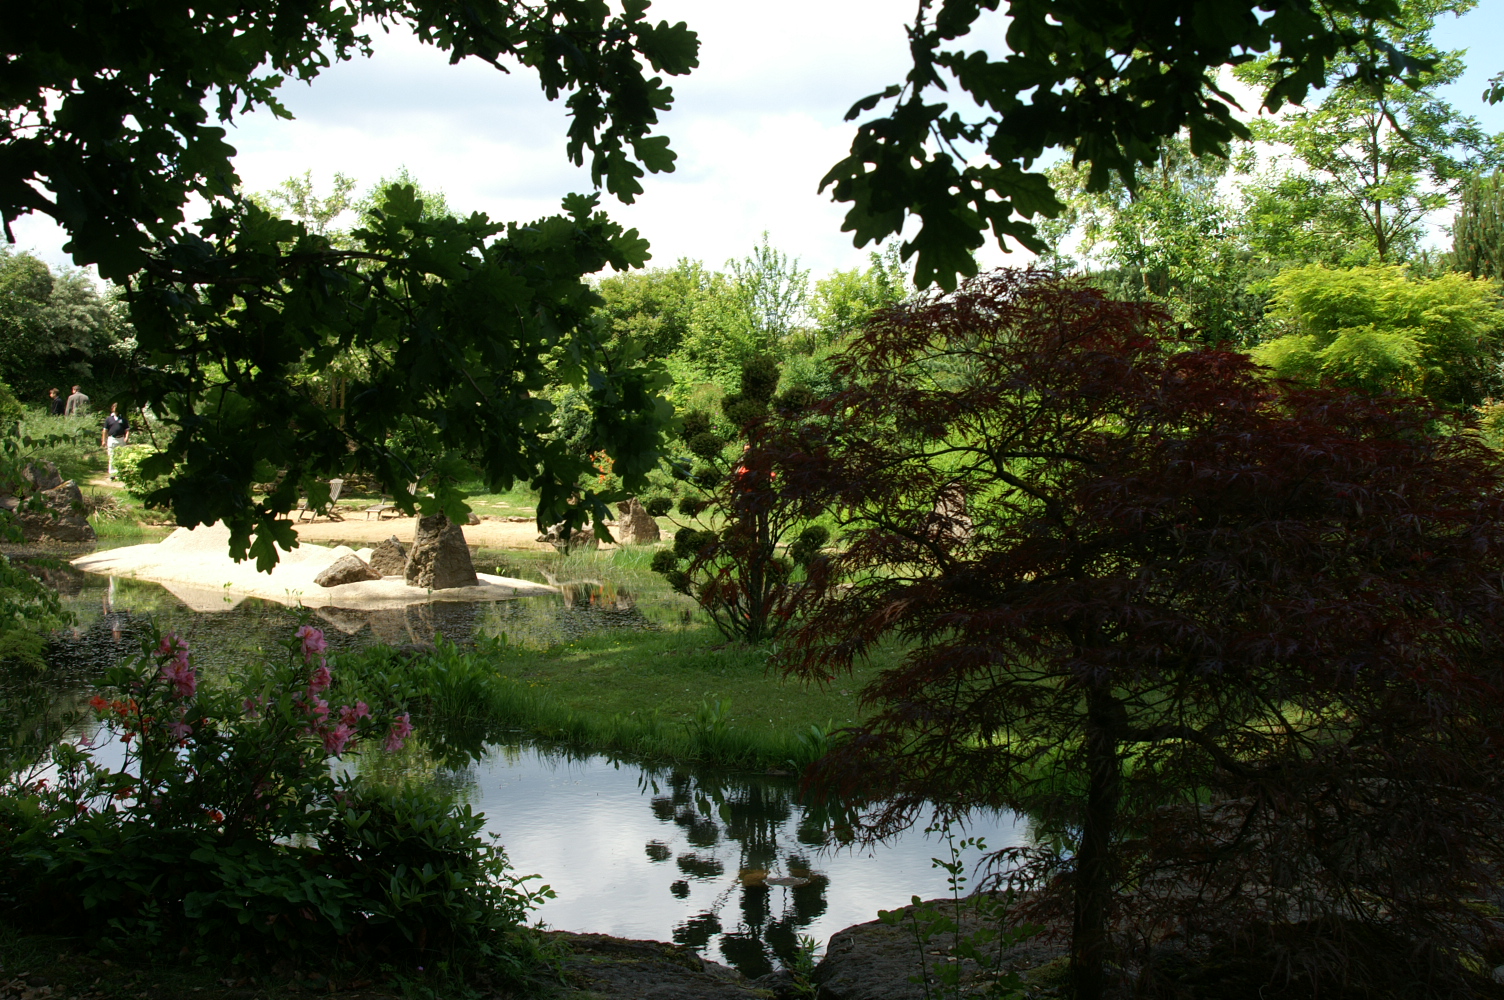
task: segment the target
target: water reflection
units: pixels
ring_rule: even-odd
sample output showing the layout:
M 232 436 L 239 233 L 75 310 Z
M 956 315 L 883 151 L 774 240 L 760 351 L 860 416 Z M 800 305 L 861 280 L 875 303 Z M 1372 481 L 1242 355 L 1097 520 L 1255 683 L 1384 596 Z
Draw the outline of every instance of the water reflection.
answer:
M 78 624 L 54 637 L 48 662 L 105 668 L 137 650 L 151 623 L 180 633 L 197 652 L 200 665 L 210 669 L 269 651 L 295 627 L 296 611 L 277 602 L 229 597 L 219 590 L 189 588 L 83 573 L 60 561 L 16 559 L 19 564 L 57 591 Z M 391 610 L 321 608 L 314 611 L 335 652 L 378 644 L 401 647 L 431 645 L 439 636 L 462 646 L 505 634 L 511 642 L 543 647 L 602 631 L 669 627 L 682 621 L 684 598 L 671 592 L 640 594 L 607 580 L 569 581 L 560 595 L 529 597 L 491 603 L 434 601 Z
M 943 848 L 917 830 L 873 848 L 859 847 L 851 842 L 852 817 L 840 808 L 802 803 L 793 779 L 700 770 L 641 767 L 599 756 L 582 757 L 506 745 L 498 747 L 465 774 L 472 787 L 466 798 L 487 816 L 518 870 L 541 872 L 560 895 L 542 908 L 541 917 L 558 928 L 679 942 L 757 977 L 793 960 L 801 934 L 823 941 L 844 926 L 875 919 L 877 909 L 897 906 L 916 894 L 934 898 L 946 892 L 945 873 L 932 868 L 931 858 Z M 975 828 L 993 848 L 1024 842 L 1025 826 L 1010 816 L 982 818 Z M 974 864 L 978 852 L 968 851 L 964 860 Z

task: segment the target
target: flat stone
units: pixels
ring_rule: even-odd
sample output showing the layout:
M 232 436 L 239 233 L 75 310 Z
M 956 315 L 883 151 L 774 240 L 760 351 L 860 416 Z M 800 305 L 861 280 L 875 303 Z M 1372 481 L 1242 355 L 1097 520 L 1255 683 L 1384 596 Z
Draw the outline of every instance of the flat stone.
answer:
M 370 566 L 353 553 L 340 558 L 316 576 L 314 581 L 319 587 L 329 588 L 346 584 L 382 579 L 381 574 L 374 572 Z
M 939 982 L 931 974 L 929 988 L 909 979 L 919 974 L 920 948 L 915 944 L 913 925 L 907 921 L 895 926 L 873 921 L 852 926 L 830 936 L 825 954 L 811 977 L 823 1000 L 920 1000 L 941 994 Z M 1013 970 L 1033 969 L 1061 955 L 1064 947 L 1060 942 L 1031 937 L 1001 954 L 1002 968 Z M 961 979 L 966 996 L 983 987 L 986 981 L 976 963 L 968 959 L 962 961 Z M 925 949 L 926 970 L 932 970 L 939 959 L 934 953 L 953 946 L 952 934 L 939 934 Z M 961 934 L 971 934 L 982 926 L 973 910 L 963 904 L 960 922 Z M 952 900 L 942 898 L 923 904 L 936 907 L 948 916 L 953 916 Z M 907 915 L 914 909 L 913 905 L 900 908 Z
M 398 538 L 394 535 L 373 547 L 369 563 L 372 570 L 382 577 L 405 575 L 407 562 L 407 551 Z
M 407 585 L 435 590 L 474 586 L 478 585 L 478 580 L 461 527 L 450 522 L 443 513 L 418 518 L 413 546 L 406 563 L 405 578 Z

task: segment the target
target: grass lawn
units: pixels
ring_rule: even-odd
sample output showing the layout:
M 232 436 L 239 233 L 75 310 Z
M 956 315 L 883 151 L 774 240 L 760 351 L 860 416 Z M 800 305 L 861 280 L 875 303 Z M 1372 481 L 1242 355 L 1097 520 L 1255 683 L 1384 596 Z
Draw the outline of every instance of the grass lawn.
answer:
M 728 642 L 710 626 L 696 626 L 670 631 L 595 635 L 543 650 L 512 646 L 493 654 L 495 666 L 503 676 L 546 690 L 553 701 L 570 711 L 602 718 L 656 714 L 674 723 L 688 722 L 720 701 L 722 716 L 733 726 L 775 734 L 798 734 L 813 725 L 829 728 L 854 723 L 860 716 L 856 694 L 875 667 L 826 686 L 807 685 L 768 668 L 768 650 Z

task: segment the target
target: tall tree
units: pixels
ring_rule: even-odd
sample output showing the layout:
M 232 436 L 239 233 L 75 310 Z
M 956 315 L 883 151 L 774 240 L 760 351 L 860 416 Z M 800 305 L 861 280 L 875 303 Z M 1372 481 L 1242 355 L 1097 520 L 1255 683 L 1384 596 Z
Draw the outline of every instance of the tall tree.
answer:
M 642 63 L 661 73 L 683 74 L 696 65 L 697 39 L 685 26 L 647 20 L 648 3 L 634 0 L 617 13 L 602 0 L 552 0 L 527 7 L 487 0 L 458 7 L 435 0 L 361 0 L 339 5 L 317 4 L 291 8 L 264 0 L 142 0 L 104 8 L 90 0 L 63 0 L 57 3 L 23 5 L 8 13 L 2 45 L 7 58 L 0 82 L 0 216 L 6 224 L 28 212 L 51 215 L 72 237 L 68 247 L 79 264 L 97 263 L 103 276 L 118 281 L 154 263 L 150 242 L 175 238 L 189 197 L 226 198 L 238 185 L 223 124 L 258 106 L 289 119 L 275 91 L 289 77 L 308 82 L 333 63 L 373 51 L 367 26 L 404 27 L 457 60 L 471 56 L 506 72 L 510 62 L 536 73 L 549 100 L 565 94 L 571 116 L 566 155 L 580 165 L 589 151 L 592 180 L 629 203 L 640 192 L 643 172 L 671 170 L 674 158 L 665 137 L 652 135 L 658 114 L 671 105 L 672 91 Z
M 223 124 L 258 106 L 287 118 L 274 90 L 287 76 L 309 81 L 333 62 L 372 51 L 365 25 L 402 26 L 451 55 L 534 71 L 548 99 L 564 97 L 571 116 L 565 153 L 617 198 L 633 201 L 645 172 L 672 170 L 674 155 L 654 128 L 673 95 L 657 73 L 684 74 L 697 64 L 697 40 L 684 24 L 650 23 L 644 1 L 550 0 L 529 6 L 486 0 L 458 7 L 433 0 L 362 0 L 342 5 L 295 6 L 252 0 L 143 0 L 106 7 L 84 0 L 21 7 L 6 19 L 0 90 L 0 219 L 44 212 L 68 230 L 73 258 L 128 286 L 132 322 L 147 360 L 133 392 L 169 424 L 169 441 L 149 471 L 173 475 L 152 502 L 171 503 L 180 525 L 226 521 L 237 557 L 251 549 L 265 568 L 295 539 L 279 518 L 303 495 L 327 497 L 327 479 L 361 467 L 397 490 L 426 470 L 434 476 L 432 497 L 401 496 L 399 502 L 458 515 L 464 506 L 455 482 L 472 462 L 494 487 L 529 478 L 542 492 L 538 518 L 583 520 L 601 501 L 578 488 L 581 461 L 545 446 L 550 408 L 534 396 L 549 372 L 590 387 L 593 447 L 609 449 L 628 481 L 656 462 L 666 411 L 650 368 L 604 364 L 588 315 L 596 300 L 584 277 L 604 267 L 642 267 L 647 245 L 598 214 L 594 197 L 570 196 L 563 213 L 523 227 L 428 216 L 411 186 L 393 185 L 344 247 L 300 223 L 278 221 L 240 197 Z M 294 374 L 317 374 L 351 348 L 390 357 L 394 366 L 374 375 L 339 414 L 330 414 Z M 184 207 L 195 194 L 210 202 L 207 219 L 184 226 Z M 280 473 L 280 487 L 259 497 L 251 487 Z M 389 436 L 392 421 L 409 424 L 407 435 Z
M 1430 64 L 1393 42 L 1380 28 L 1401 15 L 1397 0 L 1013 0 L 1007 4 L 1007 55 L 961 47 L 985 11 L 997 14 L 1002 0 L 920 0 L 915 21 L 908 28 L 913 65 L 904 81 L 854 103 L 846 118 L 852 121 L 890 101 L 890 111 L 860 123 L 848 156 L 828 171 L 820 186 L 851 206 L 844 225 L 858 247 L 904 233 L 911 216 L 920 224 L 901 246 L 905 261 L 916 255 L 915 284 L 953 288 L 957 275 L 976 275 L 974 254 L 989 229 L 1004 249 L 1010 239 L 1038 253 L 1047 249 L 1029 219 L 1055 216 L 1062 208 L 1045 173 L 1029 168 L 1052 146 L 1072 150 L 1074 166 L 1089 164 L 1088 186 L 1101 191 L 1114 174 L 1133 189 L 1139 167 L 1155 163 L 1160 142 L 1186 130 L 1193 154 L 1227 155 L 1230 141 L 1251 135 L 1234 114 L 1236 102 L 1216 81 L 1220 69 L 1269 55 L 1262 105 L 1271 112 L 1304 101 L 1311 90 L 1332 82 L 1409 80 Z
M 1409 995 L 1440 996 L 1475 978 L 1498 930 L 1473 899 L 1504 862 L 1495 816 L 1502 778 L 1493 756 L 1504 711 L 1504 485 L 1498 463 L 1472 436 L 1429 434 L 1424 405 L 1390 406 L 1359 393 L 1290 390 L 1267 381 L 1244 355 L 1188 345 L 1158 307 L 1111 301 L 1082 283 L 1049 281 L 1039 272 L 1002 272 L 887 314 L 863 331 L 841 361 L 850 386 L 786 429 L 773 464 L 787 498 L 839 513 L 843 545 L 829 573 L 844 584 L 805 601 L 806 620 L 784 640 L 783 661 L 802 676 L 827 682 L 887 642 L 907 651 L 862 692 L 870 713 L 814 775 L 825 786 L 897 795 L 885 819 L 903 825 L 930 801 L 953 813 L 1002 807 L 1030 814 L 1042 835 L 1022 854 L 1036 912 L 1062 912 L 1070 924 L 1074 998 L 1099 1000 L 1113 976 L 1142 975 L 1123 995 L 1152 992 L 1157 944 L 1169 941 L 1277 941 L 1288 974 L 1361 991 L 1415 984 Z
M 1452 264 L 1473 276 L 1504 280 L 1504 172 L 1496 171 L 1490 175 L 1474 175 L 1464 184 L 1452 229 L 1453 241 Z
M 1359 56 L 1350 53 L 1335 62 L 1349 79 L 1332 88 L 1315 107 L 1253 123 L 1256 138 L 1290 147 L 1296 159 L 1322 182 L 1320 194 L 1356 213 L 1362 223 L 1360 234 L 1379 262 L 1402 260 L 1413 252 L 1428 214 L 1446 206 L 1461 184 L 1472 172 L 1504 163 L 1504 136 L 1487 136 L 1476 119 L 1461 114 L 1440 96 L 1438 89 L 1457 80 L 1464 70 L 1463 51 L 1440 52 L 1428 38 L 1438 16 L 1462 14 L 1476 6 L 1476 0 L 1402 0 L 1398 17 L 1388 24 L 1363 20 L 1353 26 L 1386 37 L 1391 44 L 1424 56 L 1432 63 L 1411 86 L 1377 84 L 1351 75 Z M 1238 76 L 1248 82 L 1264 84 L 1280 71 L 1267 57 L 1238 68 Z
M 1091 190 L 1087 173 L 1065 162 L 1050 170 L 1049 177 L 1068 210 L 1042 227 L 1057 266 L 1076 263 L 1059 257 L 1068 236 L 1074 235 L 1086 262 L 1113 273 L 1100 275 L 1097 283 L 1125 297 L 1163 303 L 1179 321 L 1195 326 L 1209 342 L 1249 343 L 1262 313 L 1262 298 L 1248 287 L 1263 271 L 1247 247 L 1240 207 L 1219 193 L 1219 183 L 1234 166 L 1227 160 L 1211 155 L 1195 156 L 1184 137 L 1172 137 L 1163 144 L 1156 164 L 1140 172 L 1133 190 L 1116 178 L 1101 190 Z
M 116 370 L 121 358 L 113 351 L 123 332 L 119 307 L 109 293 L 101 293 L 85 271 L 65 268 L 57 273 L 35 256 L 0 247 L 0 381 L 10 384 L 25 400 L 41 402 L 47 389 L 67 382 L 105 379 L 112 387 L 118 383 L 121 373 Z M 105 388 L 101 385 L 94 386 L 95 393 Z

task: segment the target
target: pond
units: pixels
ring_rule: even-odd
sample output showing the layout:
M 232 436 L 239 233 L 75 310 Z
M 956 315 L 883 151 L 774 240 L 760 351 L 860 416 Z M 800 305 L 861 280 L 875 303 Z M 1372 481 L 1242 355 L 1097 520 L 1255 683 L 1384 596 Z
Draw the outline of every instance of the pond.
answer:
M 802 805 L 793 778 L 682 768 L 657 768 L 519 744 L 492 746 L 477 764 L 434 774 L 486 817 L 518 871 L 537 874 L 558 893 L 536 915 L 556 929 L 675 941 L 757 977 L 792 959 L 802 934 L 823 943 L 842 927 L 876 918 L 877 910 L 947 894 L 946 875 L 930 859 L 951 856 L 943 838 L 916 830 L 874 847 L 857 845 L 842 810 Z M 45 695 L 22 704 L 18 717 L 83 707 L 90 679 L 121 655 L 133 653 L 154 622 L 185 636 L 205 670 L 247 658 L 291 632 L 293 611 L 272 601 L 225 601 L 223 610 L 203 611 L 156 584 L 94 576 L 57 564 L 34 569 L 62 593 L 78 624 L 55 639 Z M 683 597 L 647 584 L 631 564 L 613 573 L 607 559 L 530 567 L 560 582 L 578 578 L 562 594 L 486 604 L 437 602 L 396 611 L 320 611 L 333 651 L 373 643 L 427 643 L 438 634 L 459 643 L 505 632 L 511 641 L 545 645 L 604 629 L 681 627 L 691 609 Z M 1011 815 L 982 817 L 964 835 L 982 835 L 991 849 L 1023 843 L 1025 825 Z M 979 856 L 974 848 L 960 855 L 971 866 Z
M 457 777 L 467 801 L 486 813 L 489 829 L 499 834 L 516 869 L 537 874 L 559 894 L 541 908 L 538 916 L 557 929 L 676 941 L 756 978 L 793 959 L 801 934 L 823 945 L 833 933 L 906 903 L 915 894 L 927 899 L 949 894 L 946 872 L 932 866 L 932 857 L 952 857 L 943 838 L 916 829 L 881 845 L 860 846 L 841 814 L 800 804 L 794 780 L 702 770 L 645 768 L 596 756 L 579 758 L 521 745 L 494 747 L 485 760 Z M 1011 814 L 979 817 L 961 836 L 982 836 L 990 850 L 1025 843 L 1025 822 Z M 959 854 L 971 872 L 981 853 L 971 848 Z

